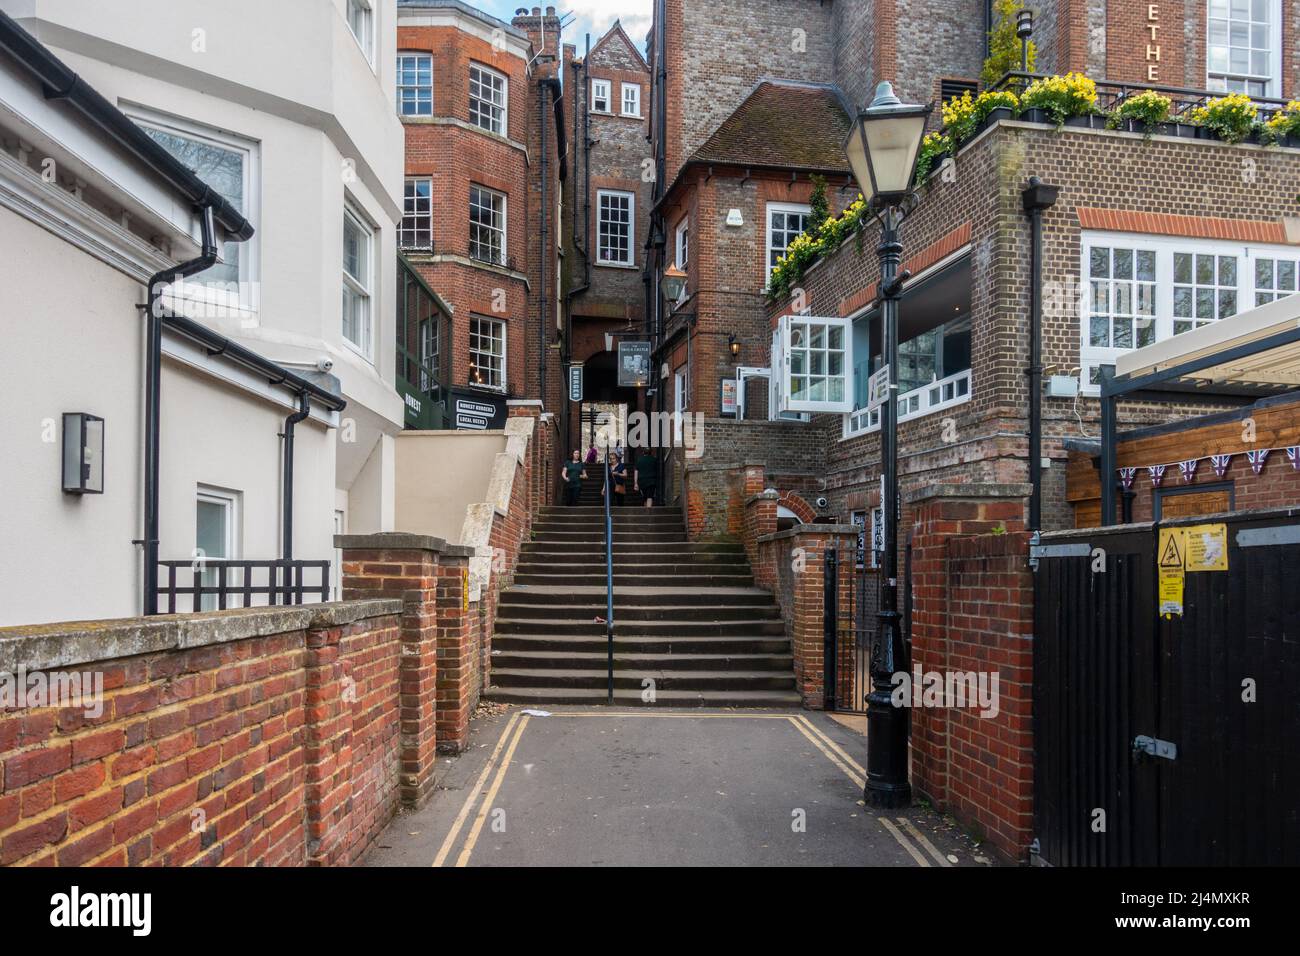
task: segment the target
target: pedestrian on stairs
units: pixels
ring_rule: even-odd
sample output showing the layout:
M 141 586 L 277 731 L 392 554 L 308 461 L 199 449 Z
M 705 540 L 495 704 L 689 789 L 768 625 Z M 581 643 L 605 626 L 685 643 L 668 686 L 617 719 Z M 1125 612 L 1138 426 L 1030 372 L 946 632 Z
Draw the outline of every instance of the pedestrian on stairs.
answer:
M 611 505 L 615 507 L 621 507 L 625 505 L 627 469 L 621 453 L 615 452 L 611 471 L 613 487 L 613 497 Z
M 578 503 L 582 485 L 582 480 L 587 478 L 585 467 L 581 459 L 581 450 L 575 449 L 572 454 L 572 460 L 566 464 L 564 470 L 566 482 L 566 505 L 575 507 Z
M 650 447 L 645 447 L 640 450 L 636 461 L 633 475 L 634 481 L 634 491 L 640 492 L 644 497 L 644 507 L 652 509 L 658 484 L 659 462 Z

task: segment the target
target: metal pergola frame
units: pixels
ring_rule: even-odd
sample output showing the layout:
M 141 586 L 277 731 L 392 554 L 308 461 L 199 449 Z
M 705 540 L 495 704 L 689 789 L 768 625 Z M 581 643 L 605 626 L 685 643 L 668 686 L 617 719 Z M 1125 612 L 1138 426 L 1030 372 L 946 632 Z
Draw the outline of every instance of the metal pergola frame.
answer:
M 1139 366 L 1129 373 L 1117 374 L 1115 365 L 1099 366 L 1101 430 L 1101 525 L 1115 525 L 1117 489 L 1117 403 L 1121 399 L 1167 402 L 1196 402 L 1209 401 L 1227 404 L 1248 405 L 1260 399 L 1300 389 L 1296 382 L 1234 381 L 1214 376 L 1196 375 L 1235 362 L 1264 356 L 1268 353 L 1300 345 L 1300 324 L 1293 321 L 1290 327 L 1216 351 L 1210 350 L 1183 361 L 1172 362 L 1166 366 L 1141 367 L 1140 350 L 1128 357 L 1128 364 Z M 1218 321 L 1228 323 L 1252 313 L 1239 316 Z

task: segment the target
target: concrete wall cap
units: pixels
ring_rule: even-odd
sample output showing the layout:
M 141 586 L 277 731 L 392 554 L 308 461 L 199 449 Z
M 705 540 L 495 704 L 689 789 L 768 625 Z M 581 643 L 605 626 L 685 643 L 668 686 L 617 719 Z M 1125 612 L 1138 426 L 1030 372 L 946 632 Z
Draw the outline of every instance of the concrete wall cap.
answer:
M 0 673 L 15 673 L 20 666 L 29 670 L 52 670 L 170 650 L 188 649 L 316 627 L 339 626 L 370 618 L 401 614 L 404 603 L 399 599 L 370 599 L 285 607 L 259 607 L 187 614 L 46 624 L 0 628 Z
M 756 539 L 760 542 L 771 541 L 795 537 L 806 534 L 825 534 L 851 536 L 857 537 L 861 530 L 857 525 L 829 524 L 800 524 L 785 530 L 762 535 Z
M 1032 491 L 1032 486 L 1028 483 L 958 483 L 944 484 L 940 483 L 926 485 L 905 493 L 904 500 L 910 503 L 939 498 L 969 499 L 978 498 L 990 499 L 1021 498 L 1028 498 Z
M 424 550 L 436 552 L 446 552 L 449 546 L 445 539 L 429 535 L 405 532 L 384 532 L 371 534 L 342 534 L 334 536 L 334 547 L 343 550 Z

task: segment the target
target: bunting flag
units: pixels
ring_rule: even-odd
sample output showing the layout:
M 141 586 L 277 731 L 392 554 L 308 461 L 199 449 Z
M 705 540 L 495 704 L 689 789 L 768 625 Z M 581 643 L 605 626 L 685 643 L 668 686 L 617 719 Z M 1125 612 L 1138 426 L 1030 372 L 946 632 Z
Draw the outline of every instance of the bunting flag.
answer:
M 1197 467 L 1199 463 L 1199 459 L 1189 459 L 1179 463 L 1179 467 L 1183 483 L 1189 483 L 1194 480 Z
M 1119 469 L 1119 473 L 1123 488 L 1127 491 L 1130 489 L 1133 483 L 1138 469 L 1135 467 L 1123 467 Z
M 1213 469 L 1217 477 L 1222 478 L 1225 474 L 1229 467 L 1233 456 L 1232 454 L 1217 454 L 1210 456 L 1210 458 Z
M 1271 449 L 1249 450 L 1246 453 L 1254 474 L 1257 476 L 1261 473 L 1268 455 Z
M 1183 460 L 1176 463 L 1183 483 L 1194 483 L 1200 461 L 1208 459 L 1217 478 L 1223 478 L 1228 471 L 1234 458 L 1241 453 L 1224 453 Z M 1300 445 L 1277 448 L 1256 449 L 1245 452 L 1254 475 L 1260 476 L 1271 452 L 1283 451 L 1292 467 L 1300 472 Z M 1171 464 L 1157 464 L 1159 465 L 1122 467 L 1116 469 L 1125 490 L 1130 489 L 1139 470 L 1145 470 L 1148 474 L 1153 488 L 1161 488 L 1166 473 Z
M 1162 464 L 1160 465 L 1147 466 L 1147 468 L 1153 488 L 1160 488 L 1167 465 Z
M 1287 457 L 1295 470 L 1300 470 L 1300 446 L 1292 446 L 1285 449 Z

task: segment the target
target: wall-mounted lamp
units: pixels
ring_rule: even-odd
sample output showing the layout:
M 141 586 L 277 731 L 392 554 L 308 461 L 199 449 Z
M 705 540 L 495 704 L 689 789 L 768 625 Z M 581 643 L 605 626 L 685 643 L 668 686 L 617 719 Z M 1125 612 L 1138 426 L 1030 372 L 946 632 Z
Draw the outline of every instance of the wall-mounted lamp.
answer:
M 741 343 L 733 332 L 732 333 L 728 335 L 728 344 L 733 360 L 739 357 L 741 349 Z
M 104 419 L 87 413 L 63 413 L 63 465 L 62 470 L 63 492 L 73 494 L 102 494 L 104 490 Z
M 686 273 L 674 264 L 670 264 L 663 274 L 661 281 L 661 291 L 665 299 L 671 303 L 676 303 L 681 299 L 685 289 L 687 277 Z

